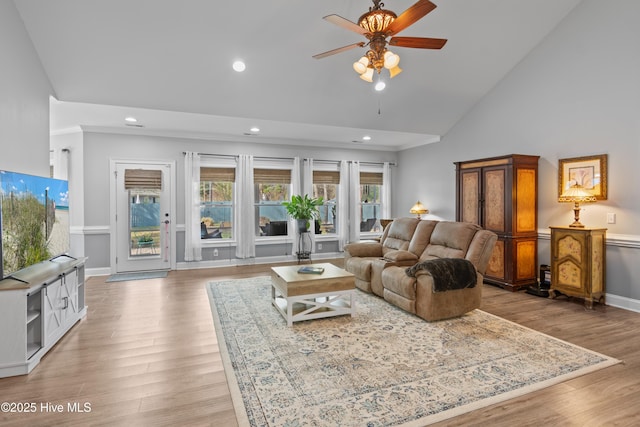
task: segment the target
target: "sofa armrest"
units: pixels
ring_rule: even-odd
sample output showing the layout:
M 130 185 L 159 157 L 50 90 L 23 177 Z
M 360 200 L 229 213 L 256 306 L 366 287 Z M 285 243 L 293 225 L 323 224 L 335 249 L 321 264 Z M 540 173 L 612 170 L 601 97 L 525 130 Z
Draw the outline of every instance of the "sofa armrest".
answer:
M 350 243 L 344 246 L 345 258 L 356 257 L 382 257 L 382 244 L 375 242 L 368 242 L 364 243 Z

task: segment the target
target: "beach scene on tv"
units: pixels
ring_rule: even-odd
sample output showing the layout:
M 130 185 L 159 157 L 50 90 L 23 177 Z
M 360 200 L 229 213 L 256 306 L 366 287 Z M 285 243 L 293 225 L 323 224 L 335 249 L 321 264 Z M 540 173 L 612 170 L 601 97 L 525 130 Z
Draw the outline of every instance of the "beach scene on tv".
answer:
M 2 238 L 2 277 L 6 277 L 17 271 L 29 266 L 67 252 L 69 248 L 69 220 L 68 181 L 7 171 L 0 171 L 1 228 Z

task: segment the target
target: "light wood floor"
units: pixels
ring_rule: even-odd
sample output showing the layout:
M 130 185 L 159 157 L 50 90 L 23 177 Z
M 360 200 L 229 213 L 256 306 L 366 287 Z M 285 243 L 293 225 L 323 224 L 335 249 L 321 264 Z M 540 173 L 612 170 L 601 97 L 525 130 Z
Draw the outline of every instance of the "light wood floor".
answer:
M 105 284 L 106 277 L 91 277 L 87 283 L 88 316 L 71 330 L 29 375 L 0 379 L 0 402 L 36 402 L 37 413 L 22 414 L 0 413 L 0 426 L 85 426 L 89 425 L 126 426 L 163 426 L 206 425 L 224 427 L 237 425 L 216 339 L 208 299 L 204 286 L 209 280 L 268 275 L 269 265 L 170 272 L 168 278 Z M 593 311 L 586 310 L 578 301 L 561 298 L 550 300 L 485 285 L 482 309 L 525 326 L 624 361 L 624 363 L 533 393 L 443 422 L 439 426 L 489 425 L 494 426 L 640 426 L 640 314 L 610 307 L 597 306 Z M 90 413 L 68 413 L 68 403 L 90 404 Z M 64 413 L 45 412 L 41 406 L 48 402 L 65 406 Z

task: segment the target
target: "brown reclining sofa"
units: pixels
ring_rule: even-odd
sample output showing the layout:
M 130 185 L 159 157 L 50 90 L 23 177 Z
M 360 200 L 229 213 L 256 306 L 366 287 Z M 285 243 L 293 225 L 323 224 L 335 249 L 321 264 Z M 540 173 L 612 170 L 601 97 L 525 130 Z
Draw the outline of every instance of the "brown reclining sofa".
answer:
M 444 221 L 422 220 L 414 218 L 398 218 L 387 226 L 379 242 L 358 242 L 345 245 L 345 269 L 355 275 L 356 286 L 363 291 L 377 295 L 389 302 L 428 321 L 433 321 L 460 316 L 480 306 L 481 302 L 483 275 L 487 267 L 497 238 L 496 234 L 471 223 Z

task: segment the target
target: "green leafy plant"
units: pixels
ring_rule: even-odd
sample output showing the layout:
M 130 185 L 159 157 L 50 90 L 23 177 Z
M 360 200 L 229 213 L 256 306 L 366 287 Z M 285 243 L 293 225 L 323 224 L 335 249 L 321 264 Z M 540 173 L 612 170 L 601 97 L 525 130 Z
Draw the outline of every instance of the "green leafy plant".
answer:
M 305 194 L 304 196 L 298 195 L 292 195 L 291 200 L 282 202 L 290 216 L 295 219 L 306 219 L 304 220 L 319 219 L 319 206 L 323 205 L 323 198 L 312 198 Z
M 292 195 L 291 200 L 282 202 L 290 216 L 298 221 L 298 227 L 301 232 L 308 230 L 311 219 L 318 220 L 320 215 L 319 206 L 323 205 L 323 198 L 313 198 L 305 194 L 304 196 L 298 195 Z
M 153 237 L 149 234 L 145 234 L 138 237 L 138 242 L 141 243 L 149 243 L 154 241 Z

